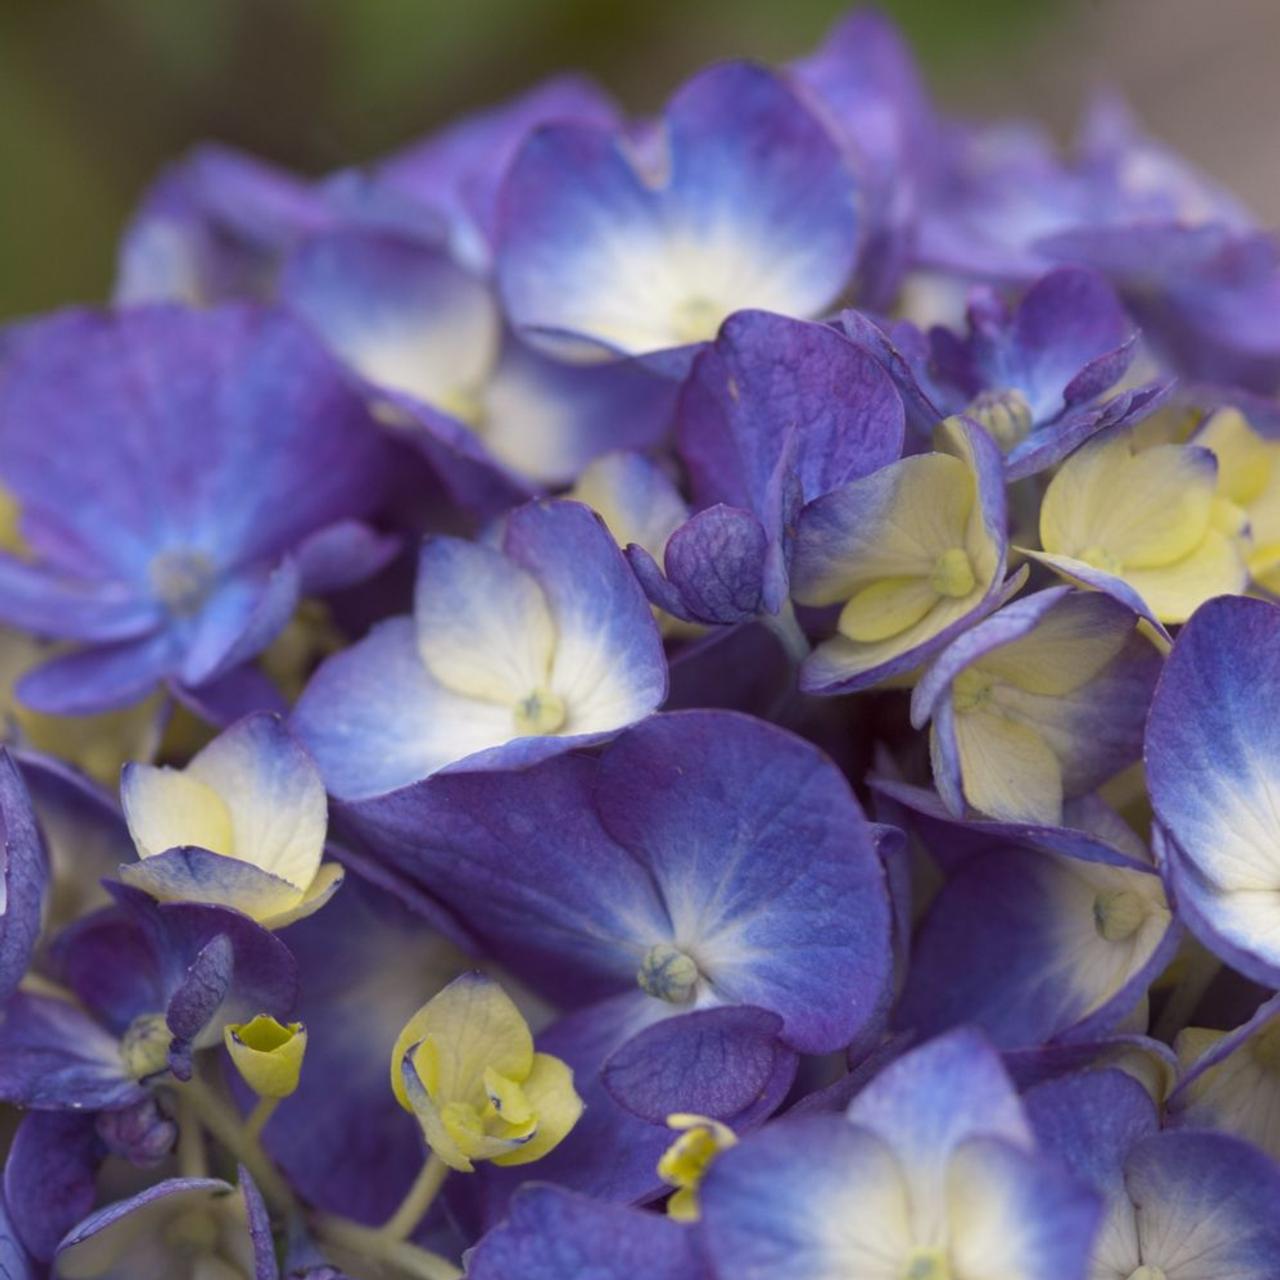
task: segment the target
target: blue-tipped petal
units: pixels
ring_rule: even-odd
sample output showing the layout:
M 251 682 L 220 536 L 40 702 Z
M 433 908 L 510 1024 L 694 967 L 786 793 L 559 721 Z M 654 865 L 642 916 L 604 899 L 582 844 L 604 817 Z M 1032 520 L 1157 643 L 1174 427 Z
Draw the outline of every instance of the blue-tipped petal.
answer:
M 945 885 L 916 934 L 906 986 L 896 1012 L 897 1025 L 929 1035 L 963 1024 L 979 1025 L 1001 1049 L 1032 1047 L 1051 1040 L 1091 1038 L 1116 1028 L 1126 1018 L 1175 951 L 1178 937 L 1157 875 L 1066 858 L 1022 848 L 981 854 L 966 861 Z
M 835 140 L 781 77 L 748 63 L 729 63 L 708 69 L 685 84 L 668 104 L 661 134 L 638 145 L 620 136 L 588 127 L 549 126 L 530 136 L 511 167 L 500 203 L 497 273 L 506 308 L 517 326 L 546 345 L 580 360 L 610 353 L 665 353 L 663 367 L 683 373 L 695 344 L 710 339 L 726 315 L 751 306 L 804 317 L 816 316 L 836 298 L 856 259 L 860 229 L 856 183 Z
M 1280 915 L 1276 911 L 1274 890 L 1280 879 L 1275 799 L 1280 774 L 1280 609 L 1263 601 L 1223 597 L 1203 605 L 1181 632 L 1156 690 L 1147 730 L 1146 771 L 1154 807 L 1169 839 L 1162 842 L 1172 892 L 1197 937 L 1247 975 L 1268 986 L 1280 981 Z
M 619 844 L 641 858 L 659 879 L 677 947 L 687 943 L 722 1001 L 765 1008 L 784 1017 L 783 1040 L 799 1051 L 820 1052 L 849 1043 L 874 1012 L 888 976 L 888 905 L 882 870 L 868 826 L 838 770 L 814 748 L 764 723 L 729 713 L 689 711 L 651 719 L 629 731 L 606 753 L 601 765 L 596 802 L 605 827 Z

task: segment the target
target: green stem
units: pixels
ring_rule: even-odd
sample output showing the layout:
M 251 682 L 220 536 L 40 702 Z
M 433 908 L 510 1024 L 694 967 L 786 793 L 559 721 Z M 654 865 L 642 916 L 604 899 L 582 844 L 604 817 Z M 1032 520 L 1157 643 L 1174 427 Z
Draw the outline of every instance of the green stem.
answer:
M 201 1125 L 241 1164 L 248 1170 L 268 1204 L 286 1218 L 299 1212 L 299 1205 L 287 1183 L 264 1152 L 258 1139 L 249 1133 L 239 1113 L 197 1077 L 175 1086 L 179 1099 L 186 1102 Z
M 198 1118 L 190 1102 L 185 1096 L 179 1095 L 177 1102 L 178 1141 L 177 1148 L 180 1175 L 189 1178 L 202 1178 L 208 1176 L 208 1166 L 203 1131 Z
M 380 1230 L 389 1239 L 406 1240 L 422 1220 L 433 1202 L 450 1170 L 437 1154 L 432 1152 L 396 1211 Z
M 811 644 L 799 624 L 791 600 L 786 600 L 778 614 L 761 613 L 760 618 L 774 633 L 782 644 L 793 666 L 797 666 L 811 653 Z
M 372 1228 L 335 1216 L 317 1217 L 314 1224 L 324 1241 L 350 1250 L 352 1259 L 385 1261 L 391 1263 L 403 1273 L 418 1280 L 460 1280 L 463 1272 L 442 1256 L 387 1234 L 385 1228 Z
M 260 1140 L 261 1133 L 279 1105 L 281 1098 L 260 1097 L 245 1124 L 246 1135 L 255 1142 Z

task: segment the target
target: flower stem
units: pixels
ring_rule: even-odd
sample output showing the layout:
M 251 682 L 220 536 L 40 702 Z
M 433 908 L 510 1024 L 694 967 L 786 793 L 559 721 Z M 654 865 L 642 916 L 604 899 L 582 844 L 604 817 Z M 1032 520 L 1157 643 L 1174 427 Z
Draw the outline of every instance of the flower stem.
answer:
M 385 1261 L 393 1264 L 400 1272 L 417 1280 L 459 1280 L 464 1273 L 445 1258 L 430 1251 L 388 1235 L 385 1228 L 370 1228 L 337 1216 L 324 1215 L 316 1219 L 314 1224 L 321 1237 L 327 1242 L 350 1250 L 352 1259 Z
M 177 1100 L 178 1141 L 177 1148 L 180 1175 L 189 1178 L 202 1178 L 208 1176 L 208 1165 L 203 1132 L 198 1118 L 188 1098 L 180 1094 Z
M 260 1097 L 245 1124 L 246 1135 L 254 1141 L 258 1141 L 265 1126 L 273 1115 L 281 1100 L 277 1098 Z
M 811 645 L 796 617 L 792 602 L 788 599 L 777 614 L 761 613 L 760 618 L 773 632 L 784 648 L 793 666 L 797 666 L 811 653 Z
M 421 1221 L 434 1201 L 449 1171 L 449 1167 L 432 1151 L 397 1210 L 379 1230 L 390 1239 L 406 1240 Z
M 299 1205 L 287 1183 L 263 1150 L 257 1137 L 249 1132 L 239 1113 L 228 1103 L 224 1101 L 205 1083 L 197 1077 L 188 1082 L 174 1085 L 179 1099 L 187 1104 L 201 1125 L 240 1163 L 248 1170 L 268 1204 L 286 1218 L 299 1212 Z

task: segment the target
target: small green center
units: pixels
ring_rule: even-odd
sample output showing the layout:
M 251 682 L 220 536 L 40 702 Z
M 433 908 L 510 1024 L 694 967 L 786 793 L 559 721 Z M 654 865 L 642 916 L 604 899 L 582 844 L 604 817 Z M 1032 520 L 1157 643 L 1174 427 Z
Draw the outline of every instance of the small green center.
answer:
M 152 560 L 149 567 L 149 575 L 153 591 L 170 612 L 178 616 L 190 616 L 200 610 L 216 583 L 217 571 L 213 561 L 202 552 L 189 550 L 175 550 L 161 553 Z
M 152 1013 L 140 1015 L 134 1019 L 121 1038 L 120 1049 L 126 1072 L 134 1079 L 141 1080 L 167 1070 L 169 1050 L 172 1040 L 172 1034 L 167 1025 L 163 1014 Z
M 1093 911 L 1095 924 L 1098 934 L 1107 941 L 1116 942 L 1126 940 L 1138 931 L 1147 915 L 1146 905 L 1140 895 L 1130 890 L 1112 890 L 1099 893 L 1095 899 Z
M 901 1280 L 951 1280 L 951 1268 L 946 1258 L 940 1251 L 933 1249 L 921 1249 L 914 1252 L 908 1260 L 905 1268 L 901 1274 Z
M 651 947 L 645 955 L 637 974 L 637 983 L 647 994 L 674 1004 L 689 1003 L 694 997 L 700 977 L 696 963 L 688 954 L 669 944 L 658 944 Z
M 981 391 L 965 412 L 977 421 L 996 441 L 1006 453 L 1030 434 L 1032 423 L 1032 410 L 1024 394 L 1015 389 Z
M 555 734 L 561 730 L 566 722 L 567 712 L 564 700 L 548 688 L 541 688 L 534 691 L 515 705 L 514 714 L 516 733 L 523 736 Z
M 976 585 L 976 578 L 969 556 L 963 548 L 952 547 L 937 557 L 930 576 L 930 586 L 941 596 L 952 598 L 962 598 L 970 593 Z

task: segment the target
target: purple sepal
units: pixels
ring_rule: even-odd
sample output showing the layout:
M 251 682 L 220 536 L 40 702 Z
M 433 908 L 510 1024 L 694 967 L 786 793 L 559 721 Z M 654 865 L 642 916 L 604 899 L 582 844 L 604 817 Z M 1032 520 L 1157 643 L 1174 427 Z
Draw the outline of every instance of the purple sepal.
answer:
M 601 1202 L 550 1186 L 528 1186 L 512 1199 L 507 1217 L 465 1256 L 466 1274 L 473 1280 L 557 1280 L 589 1276 L 594 1280 L 630 1280 L 642 1274 L 647 1280 L 710 1280 L 711 1273 L 701 1257 L 693 1230 L 659 1214 Z
M 4 1167 L 4 1197 L 23 1245 L 39 1262 L 51 1261 L 63 1236 L 93 1209 L 96 1194 L 95 1181 L 104 1148 L 95 1131 L 93 1117 L 72 1112 L 28 1112 L 17 1125 Z
M 734 1116 L 762 1097 L 781 1068 L 781 1059 L 791 1058 L 794 1070 L 795 1055 L 778 1041 L 782 1020 L 774 1013 L 744 1005 L 705 1009 L 664 1019 L 636 1034 L 606 1060 L 602 1069 L 603 1084 L 615 1102 L 648 1122 L 660 1125 L 671 1112 L 689 1112 L 723 1120 Z
M 195 689 L 171 681 L 170 688 L 174 699 L 204 723 L 217 728 L 223 728 L 246 716 L 261 712 L 285 715 L 289 709 L 288 702 L 269 676 L 258 665 L 250 663 L 233 669 Z
M 270 1220 L 261 1194 L 249 1172 L 242 1164 L 237 1169 L 239 1186 L 244 1203 L 253 1256 L 254 1280 L 279 1280 L 280 1274 Z
M 301 325 L 277 309 L 228 304 L 203 311 L 156 304 L 109 313 L 81 310 L 58 313 L 31 329 L 8 364 L 0 401 L 0 447 L 5 485 L 21 503 L 33 560 L 26 572 L 46 582 L 44 635 L 99 642 L 54 660 L 24 677 L 21 696 L 37 710 L 82 714 L 136 701 L 166 676 L 197 684 L 245 661 L 274 637 L 288 616 L 299 583 L 289 552 L 319 530 L 364 515 L 379 504 L 387 477 L 387 444 L 331 359 Z M 29 592 L 1 595 L 19 626 L 30 612 Z M 50 466 L 50 457 L 81 459 L 80 467 Z M 119 630 L 120 608 L 131 611 L 129 627 Z
M 0 1195 L 0 1274 L 7 1280 L 44 1280 L 43 1271 L 38 1275 L 32 1260 L 21 1242 L 4 1199 Z
M 169 1051 L 170 1068 L 179 1080 L 190 1080 L 192 1072 L 192 1053 L 195 1041 L 229 993 L 235 965 L 235 957 L 230 939 L 224 934 L 217 934 L 198 951 L 188 967 L 179 986 L 170 998 L 166 1013 L 166 1022 L 174 1038 Z
M 936 792 L 889 778 L 872 775 L 867 781 L 873 790 L 906 807 L 913 815 L 912 825 L 917 828 L 932 852 L 947 866 L 990 848 L 992 844 L 1025 845 L 1070 857 L 1140 870 L 1151 870 L 1151 858 L 1138 836 L 1095 794 L 1065 801 L 1063 827 L 993 821 L 973 816 L 956 817 Z
M 677 607 L 668 611 L 688 621 L 730 625 L 753 618 L 763 608 L 765 559 L 768 548 L 767 535 L 759 520 L 748 511 L 720 504 L 699 511 L 671 535 L 663 557 L 667 580 L 676 593 Z M 660 599 L 650 599 L 663 608 L 670 594 L 662 591 Z M 649 590 L 649 583 L 642 577 L 642 584 Z
M 383 534 L 356 519 L 338 522 L 311 535 L 298 545 L 294 557 L 300 576 L 301 592 L 305 595 L 322 595 L 347 589 L 372 577 L 392 561 L 402 548 L 402 538 L 393 534 Z
M 296 1001 L 298 986 L 296 963 L 282 941 L 246 916 L 226 908 L 197 903 L 158 903 L 142 892 L 114 882 L 108 886 L 118 905 L 80 920 L 60 937 L 54 955 L 59 978 L 108 1026 L 119 1035 L 141 1014 L 164 1012 L 175 998 L 180 1037 L 203 1047 L 221 1037 L 221 1023 L 264 1013 L 286 1018 Z M 209 1002 L 221 983 L 221 965 L 229 958 L 232 963 L 230 980 L 218 1005 Z
M 1026 1049 L 1005 1051 L 1002 1062 L 1019 1090 L 1025 1090 L 1049 1080 L 1075 1074 L 1086 1068 L 1103 1068 L 1114 1065 L 1127 1053 L 1134 1052 L 1149 1055 L 1158 1065 L 1163 1077 L 1160 1092 L 1177 1077 L 1178 1063 L 1174 1051 L 1165 1043 L 1143 1035 L 1126 1034 L 1111 1036 L 1099 1041 L 1054 1043 Z
M 49 876 L 47 855 L 37 826 L 30 795 L 18 767 L 9 751 L 0 746 L 0 874 L 3 878 L 0 894 L 0 1005 L 16 990 L 27 969 L 40 931 L 43 907 Z
M 160 1108 L 153 1096 L 149 1095 L 134 1104 L 118 1110 L 99 1112 L 96 1118 L 97 1133 L 110 1152 L 136 1166 L 146 1168 L 157 1166 L 173 1151 L 177 1136 L 177 1125 Z
M 104 1206 L 79 1223 L 60 1242 L 54 1264 L 56 1274 L 63 1258 L 71 1271 L 75 1249 L 87 1244 L 96 1262 L 105 1253 L 107 1267 L 118 1262 L 121 1254 L 127 1255 L 136 1235 L 140 1234 L 162 1250 L 161 1265 L 174 1266 L 176 1246 L 164 1246 L 164 1228 L 174 1215 L 209 1206 L 219 1198 L 232 1192 L 233 1188 L 221 1179 L 177 1177 L 159 1182 L 131 1197 Z M 138 1221 L 131 1223 L 127 1220 L 136 1215 Z
M 679 452 L 690 472 L 695 498 L 700 507 L 739 509 L 755 515 L 761 531 L 735 537 L 735 551 L 715 544 L 726 536 L 696 543 L 687 550 L 710 560 L 701 575 L 712 576 L 726 557 L 733 567 L 722 571 L 728 582 L 761 580 L 763 608 L 775 614 L 787 598 L 791 529 L 802 505 L 897 459 L 903 450 L 904 414 L 901 398 L 877 360 L 832 328 L 761 311 L 741 311 L 726 319 L 714 343 L 699 355 L 683 387 L 677 411 Z M 679 532 L 667 549 L 667 575 L 680 586 L 695 569 L 670 562 Z M 707 616 L 706 621 L 737 621 L 743 606 L 737 600 L 727 616 Z M 742 560 L 750 550 L 754 568 Z

